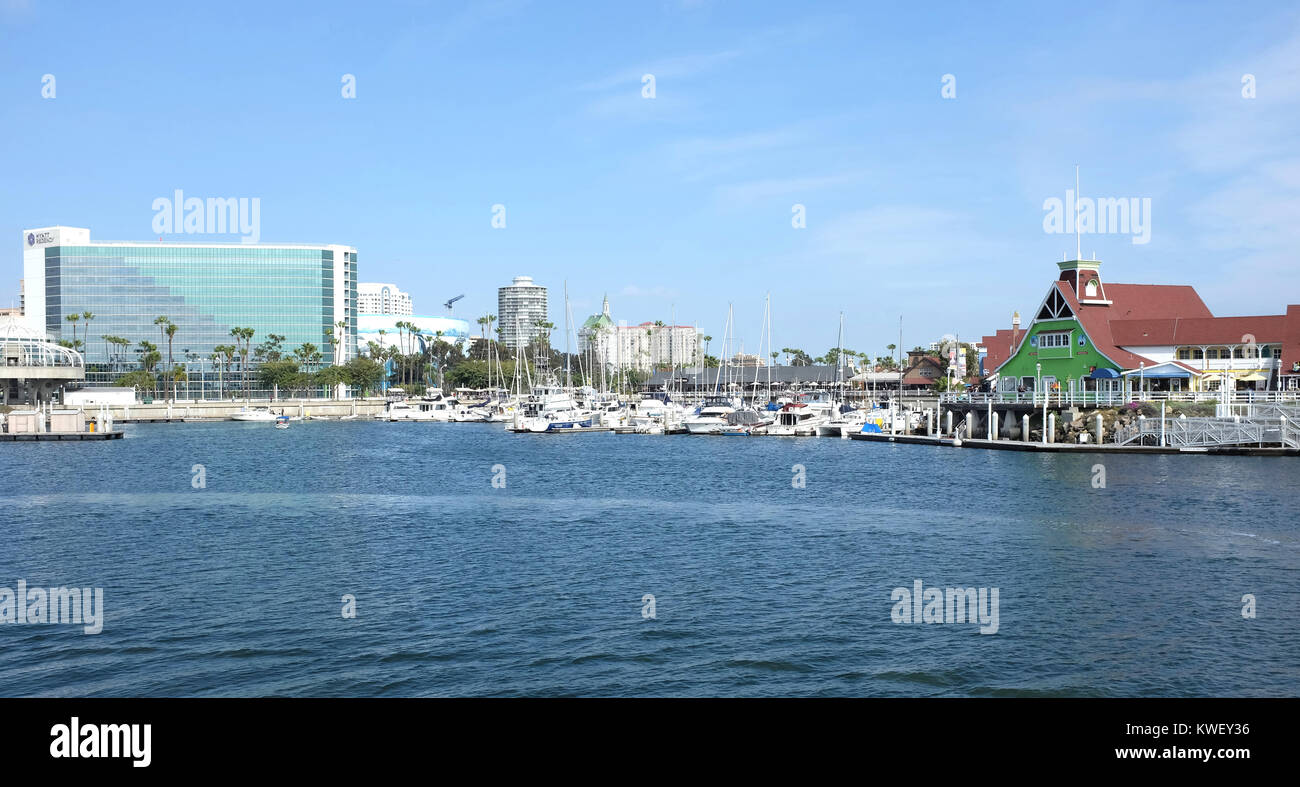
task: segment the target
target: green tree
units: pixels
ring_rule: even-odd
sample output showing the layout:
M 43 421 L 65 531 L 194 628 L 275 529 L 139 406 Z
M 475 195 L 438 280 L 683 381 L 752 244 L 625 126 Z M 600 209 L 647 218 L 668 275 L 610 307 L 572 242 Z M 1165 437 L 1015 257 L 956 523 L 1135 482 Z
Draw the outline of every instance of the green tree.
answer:
M 153 343 L 143 340 L 138 343 L 138 352 L 142 371 L 146 373 L 151 380 L 155 380 L 153 372 L 156 367 L 161 361 L 161 354 Z
M 383 378 L 383 363 L 373 358 L 356 357 L 349 360 L 342 368 L 348 385 L 360 389 L 366 396 L 379 387 Z
M 156 385 L 156 381 L 153 375 L 143 370 L 135 370 L 122 375 L 116 379 L 114 384 L 119 387 L 134 388 L 140 391 L 145 391 L 152 390 Z
M 243 327 L 235 327 L 231 329 L 230 335 L 235 338 L 236 346 L 236 351 L 239 355 L 241 360 L 241 383 L 246 401 L 249 399 L 250 393 L 248 385 L 248 357 L 250 353 L 252 340 L 256 329 Z
M 173 347 L 174 337 L 178 330 L 178 326 L 169 321 L 164 330 L 167 339 L 168 349 L 168 365 L 169 369 L 175 369 L 173 358 Z M 176 381 L 173 375 L 172 382 L 172 401 L 175 402 L 176 396 Z
M 296 360 L 282 359 L 274 361 L 268 361 L 261 364 L 258 371 L 258 380 L 264 388 L 271 389 L 276 388 L 292 390 L 296 383 L 299 372 L 299 364 Z
M 266 341 L 258 345 L 254 351 L 254 358 L 260 361 L 277 361 L 282 360 L 283 355 L 282 350 L 282 344 L 286 337 L 275 333 L 269 333 Z
M 229 372 L 229 367 L 236 353 L 236 347 L 233 345 L 216 345 L 213 349 L 212 359 L 218 369 L 219 375 L 219 399 L 224 398 L 224 380 L 223 371 L 227 376 Z
M 77 339 L 77 325 L 81 317 L 80 313 L 66 315 L 65 320 L 72 324 L 72 337 L 68 346 L 75 348 Z
M 87 357 L 89 353 L 89 338 L 90 322 L 95 319 L 95 315 L 89 311 L 85 311 L 81 316 L 85 324 L 84 334 Z

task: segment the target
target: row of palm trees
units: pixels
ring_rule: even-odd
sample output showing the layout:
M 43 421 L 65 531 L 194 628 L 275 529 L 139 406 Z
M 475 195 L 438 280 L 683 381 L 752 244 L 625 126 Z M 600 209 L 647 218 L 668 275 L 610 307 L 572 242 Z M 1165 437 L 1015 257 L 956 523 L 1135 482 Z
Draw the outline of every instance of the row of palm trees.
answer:
M 175 364 L 174 345 L 179 326 L 164 315 L 159 315 L 152 322 L 160 330 L 160 341 L 157 345 L 145 339 L 138 342 L 137 352 L 143 375 L 139 382 L 154 383 L 154 370 L 162 361 L 161 344 L 165 342 L 167 347 L 165 379 L 171 382 L 171 400 L 176 401 L 178 383 L 188 380 L 188 375 L 184 368 Z M 224 373 L 228 374 L 235 357 L 239 357 L 243 391 L 248 398 L 248 357 L 251 351 L 255 328 L 233 327 L 230 332 L 235 344 L 224 344 L 215 346 L 209 359 L 218 370 L 219 398 L 224 396 Z M 119 357 L 125 353 L 130 344 L 128 340 L 118 336 L 104 335 L 103 340 L 118 351 Z M 122 377 L 121 381 L 132 379 L 129 375 Z M 82 319 L 93 318 L 88 312 Z M 198 357 L 190 353 L 190 360 Z

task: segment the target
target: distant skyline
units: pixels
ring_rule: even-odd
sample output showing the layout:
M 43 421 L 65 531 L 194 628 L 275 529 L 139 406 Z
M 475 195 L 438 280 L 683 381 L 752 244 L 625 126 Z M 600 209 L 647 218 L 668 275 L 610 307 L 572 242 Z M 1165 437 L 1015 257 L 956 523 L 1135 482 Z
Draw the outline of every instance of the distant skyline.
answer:
M 430 315 L 459 293 L 454 315 L 471 321 L 497 310 L 497 289 L 522 274 L 549 288 L 551 321 L 563 327 L 565 282 L 578 325 L 609 296 L 615 320 L 699 325 L 718 352 L 729 302 L 746 352 L 757 352 L 766 293 L 772 296 L 774 349 L 792 345 L 818 356 L 837 343 L 839 312 L 846 313 L 845 347 L 878 355 L 897 340 L 901 314 L 906 349 L 952 333 L 974 340 L 1038 305 L 1062 257 L 1076 255 L 1073 234 L 1044 231 L 1048 200 L 1067 200 L 1079 164 L 1082 196 L 1142 206 L 1150 241 L 1134 243 L 1135 232 L 1083 235 L 1082 255 L 1100 258 L 1105 281 L 1193 285 L 1217 315 L 1276 314 L 1300 299 L 1300 152 L 1300 10 L 1272 3 L 1210 5 L 1096 3 L 1054 10 L 1038 5 L 918 7 L 669 0 L 648 4 L 526 2 L 314 4 L 309 11 L 254 3 L 97 5 L 35 0 L 0 0 L 0 78 L 6 187 L 0 194 L 0 307 L 17 303 L 22 229 L 57 224 L 90 228 L 94 240 L 156 239 L 154 202 L 174 195 L 258 199 L 261 242 L 341 243 L 358 248 L 361 281 L 394 283 Z M 169 242 L 233 241 L 235 235 L 164 234 Z

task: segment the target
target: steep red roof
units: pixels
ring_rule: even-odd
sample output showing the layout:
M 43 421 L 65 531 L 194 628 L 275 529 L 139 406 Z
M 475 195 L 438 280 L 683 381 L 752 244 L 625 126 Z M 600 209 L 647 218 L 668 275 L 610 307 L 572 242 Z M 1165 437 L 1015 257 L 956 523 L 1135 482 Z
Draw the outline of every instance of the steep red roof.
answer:
M 1300 305 L 1288 305 L 1282 339 L 1283 345 L 1281 363 L 1281 373 L 1288 374 L 1295 364 L 1300 362 Z
M 1300 360 L 1300 305 L 1289 305 L 1286 314 L 1215 318 L 1192 286 L 1179 285 L 1103 284 L 1103 291 L 1110 303 L 1080 302 L 1069 281 L 1059 280 L 1053 283 L 1101 354 L 1124 369 L 1137 369 L 1140 364 L 1155 365 L 1153 360 L 1122 348 L 1210 344 L 1240 344 L 1245 336 L 1252 335 L 1258 343 L 1279 343 L 1283 344 L 1282 367 L 1284 373 Z M 996 369 L 1017 353 L 1027 337 L 1027 330 L 1013 347 L 1010 330 L 1000 330 L 983 340 L 988 350 L 986 369 Z M 1174 360 L 1180 366 L 1197 372 L 1192 366 Z
M 1283 315 L 1266 315 L 1260 316 L 1176 319 L 1110 320 L 1113 341 L 1120 346 L 1238 344 L 1249 334 L 1259 343 L 1284 341 L 1287 317 Z
M 1110 306 L 1086 306 L 1090 309 L 1107 309 L 1109 320 L 1199 318 L 1212 318 L 1212 314 L 1193 287 L 1184 285 L 1108 284 L 1104 285 L 1105 294 L 1111 302 Z M 1073 290 L 1067 287 L 1073 296 Z
M 1106 294 L 1114 303 L 1108 306 L 1098 305 L 1081 306 L 1070 284 L 1057 280 L 1054 284 L 1075 314 L 1097 350 L 1123 369 L 1137 368 L 1142 364 L 1153 364 L 1152 360 L 1120 348 L 1115 345 L 1110 328 L 1112 316 L 1119 316 L 1114 310 L 1118 307 L 1122 312 L 1135 317 L 1143 316 L 1144 311 L 1139 290 L 1162 290 L 1162 285 L 1105 285 Z M 1185 294 L 1153 292 L 1158 304 L 1152 310 L 1158 313 L 1150 317 L 1165 316 L 1164 312 L 1174 301 L 1187 300 Z M 1196 304 L 1209 316 L 1208 310 L 1191 287 L 1168 287 L 1174 289 L 1190 291 Z

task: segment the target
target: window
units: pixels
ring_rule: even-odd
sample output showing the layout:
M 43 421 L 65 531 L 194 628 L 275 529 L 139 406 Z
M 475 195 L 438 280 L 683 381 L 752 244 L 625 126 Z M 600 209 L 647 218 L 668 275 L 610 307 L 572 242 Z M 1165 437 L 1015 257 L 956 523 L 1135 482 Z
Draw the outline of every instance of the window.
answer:
M 1038 346 L 1042 348 L 1063 347 L 1068 347 L 1070 343 L 1070 332 L 1052 332 L 1042 333 L 1038 335 Z
M 1089 298 L 1095 298 L 1098 294 L 1098 286 L 1096 281 L 1094 278 L 1093 280 L 1089 280 L 1085 286 L 1085 295 Z

